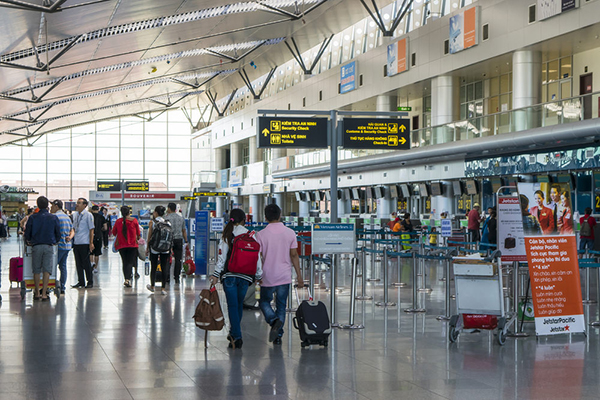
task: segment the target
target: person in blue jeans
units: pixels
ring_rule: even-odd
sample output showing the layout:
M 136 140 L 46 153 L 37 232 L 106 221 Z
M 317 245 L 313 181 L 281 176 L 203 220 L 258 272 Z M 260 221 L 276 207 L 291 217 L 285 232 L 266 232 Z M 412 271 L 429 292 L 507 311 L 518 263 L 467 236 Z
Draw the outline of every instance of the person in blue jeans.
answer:
M 275 204 L 270 204 L 265 207 L 265 217 L 268 222 L 268 226 L 256 234 L 256 240 L 260 245 L 260 249 L 263 265 L 263 276 L 260 282 L 261 290 L 259 305 L 267 323 L 271 326 L 269 334 L 269 341 L 276 345 L 282 345 L 283 328 L 286 314 L 286 304 L 289 293 L 289 288 L 292 281 L 292 268 L 295 270 L 299 289 L 304 285 L 299 264 L 299 256 L 297 250 L 297 240 L 295 232 L 281 223 L 281 209 Z M 276 310 L 272 309 L 271 302 L 276 294 Z
M 63 210 L 63 202 L 58 199 L 52 202 L 51 209 L 51 213 L 55 214 L 58 217 L 60 224 L 61 239 L 58 245 L 58 260 L 57 260 L 60 273 L 60 289 L 62 294 L 64 294 L 66 285 L 67 275 L 67 263 L 68 255 L 71 249 L 71 241 L 75 233 L 71 220 L 68 215 L 65 214 Z
M 241 328 L 241 322 L 243 314 L 243 302 L 249 286 L 256 280 L 260 280 L 262 273 L 262 268 L 260 258 L 258 260 L 256 274 L 252 275 L 230 272 L 228 269 L 229 250 L 232 245 L 234 237 L 247 233 L 249 231 L 244 226 L 246 216 L 243 210 L 239 209 L 233 209 L 229 216 L 229 220 L 223 231 L 222 237 L 219 244 L 218 251 L 218 257 L 214 272 L 210 278 L 211 285 L 215 285 L 220 278 L 226 298 L 230 323 L 230 331 L 228 336 L 229 344 L 229 348 L 236 349 L 241 349 L 243 344 Z

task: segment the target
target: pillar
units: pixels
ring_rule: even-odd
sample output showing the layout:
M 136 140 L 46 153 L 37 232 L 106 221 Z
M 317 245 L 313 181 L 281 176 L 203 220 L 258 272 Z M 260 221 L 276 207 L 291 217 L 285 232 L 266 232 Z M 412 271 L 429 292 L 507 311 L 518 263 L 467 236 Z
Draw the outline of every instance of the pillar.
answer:
M 221 148 L 215 148 L 214 151 L 214 165 L 215 171 L 218 171 L 224 169 L 228 168 L 225 164 L 225 149 Z
M 222 216 L 225 209 L 227 209 L 225 198 L 221 197 L 217 197 L 215 200 L 216 204 L 216 215 L 217 217 L 221 217 Z
M 300 201 L 299 204 L 299 217 L 307 218 L 309 217 L 310 205 L 310 201 Z
M 288 154 L 287 153 L 286 149 L 274 149 L 276 148 L 272 149 L 272 160 L 273 160 L 284 157 Z
M 388 193 L 386 193 L 386 196 L 382 198 L 376 199 L 377 205 L 377 218 L 385 219 L 390 218 L 390 214 L 395 211 L 396 206 L 394 204 L 394 200 L 390 198 Z
M 513 110 L 538 104 L 541 102 L 541 93 L 542 87 L 541 70 L 542 56 L 540 51 L 520 50 L 513 53 L 513 72 L 512 76 L 513 82 Z M 535 128 L 540 126 L 541 116 L 532 109 L 526 109 L 513 112 L 513 131 L 520 131 Z
M 343 217 L 351 213 L 351 201 L 349 200 L 339 199 L 338 201 L 337 199 L 338 211 L 338 215 L 339 217 Z
M 285 212 L 284 201 L 285 203 L 285 193 L 276 193 L 274 194 L 273 195 L 273 199 L 275 200 L 275 204 L 277 204 L 282 210 L 282 216 L 287 215 Z
M 431 84 L 431 96 L 432 108 L 431 112 L 432 126 L 436 126 L 446 124 L 455 121 L 459 119 L 459 88 L 460 86 L 458 77 L 446 76 L 439 76 L 432 79 Z M 449 127 L 447 128 L 439 128 L 433 131 L 431 135 L 431 144 L 438 144 L 445 143 L 460 139 L 460 137 L 455 138 L 453 129 Z
M 453 205 L 455 202 L 452 185 L 450 182 L 442 182 L 443 190 L 443 195 L 439 196 L 431 196 L 431 204 L 432 214 L 435 219 L 439 219 L 442 212 L 446 211 L 450 214 L 454 213 L 453 212 Z
M 230 143 L 230 167 L 233 168 L 237 167 L 241 165 L 242 147 L 241 142 Z
M 376 111 L 381 112 L 391 112 L 389 111 L 397 112 L 397 96 L 387 95 L 379 95 L 376 99 Z M 386 117 L 381 117 L 384 118 Z
M 263 161 L 262 156 L 262 149 L 258 149 L 257 146 L 257 141 L 256 136 L 251 136 L 249 139 L 249 163 L 251 164 Z
M 262 195 L 253 194 L 249 196 L 249 206 L 248 213 L 252 215 L 254 222 L 263 222 L 264 218 L 263 216 Z

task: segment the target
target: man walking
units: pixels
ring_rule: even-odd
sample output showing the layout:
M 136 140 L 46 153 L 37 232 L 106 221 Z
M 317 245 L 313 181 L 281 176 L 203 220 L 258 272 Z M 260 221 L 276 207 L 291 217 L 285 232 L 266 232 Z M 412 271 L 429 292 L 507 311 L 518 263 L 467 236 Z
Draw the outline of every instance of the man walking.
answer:
M 71 242 L 75 233 L 71 219 L 63 211 L 63 201 L 57 199 L 52 202 L 51 211 L 58 218 L 60 225 L 61 238 L 58 244 L 58 261 L 57 261 L 60 272 L 60 286 L 61 294 L 65 294 L 65 288 L 67 277 L 67 267 L 66 267 L 68 255 L 71 248 Z
M 165 220 L 171 223 L 173 234 L 173 248 L 172 246 L 174 257 L 174 270 L 173 274 L 176 288 L 179 287 L 180 281 L 184 243 L 187 244 L 187 234 L 185 226 L 185 220 L 180 214 L 176 212 L 176 203 L 169 203 Z M 170 280 L 167 277 L 167 282 Z
M 109 237 L 109 233 L 112 229 L 112 223 L 109 215 L 108 214 L 108 210 L 104 207 L 103 206 L 100 210 L 101 215 L 105 218 L 104 219 L 105 224 L 103 228 L 103 233 L 102 237 L 103 241 L 103 247 L 104 249 L 108 249 Z
M 298 287 L 302 289 L 304 285 L 299 264 L 299 258 L 297 250 L 297 240 L 295 232 L 291 229 L 286 227 L 280 220 L 282 210 L 275 204 L 270 204 L 265 207 L 265 217 L 268 222 L 267 227 L 256 234 L 256 240 L 260 245 L 260 249 L 263 265 L 263 274 L 260 283 L 261 289 L 259 305 L 267 323 L 271 326 L 269 341 L 280 346 L 286 314 L 286 304 L 289 293 L 289 287 L 292 281 L 292 265 L 297 275 Z M 276 310 L 272 309 L 271 304 L 274 294 L 276 298 Z
M 91 213 L 87 211 L 88 201 L 84 198 L 78 198 L 76 205 L 76 210 L 73 214 L 73 227 L 75 231 L 75 235 L 73 241 L 73 252 L 77 269 L 78 283 L 72 286 L 72 288 L 93 288 L 93 279 L 90 261 L 90 254 L 94 249 L 94 219 Z M 87 287 L 86 284 L 86 277 L 87 279 Z
M 39 288 L 40 278 L 40 274 L 43 273 L 43 277 L 41 301 L 49 301 L 47 290 L 49 279 L 54 267 L 54 246 L 61 240 L 60 223 L 58 219 L 55 215 L 49 213 L 48 208 L 49 203 L 47 197 L 41 196 L 37 198 L 38 213 L 34 214 L 28 219 L 25 231 L 25 240 L 27 245 L 32 246 L 32 266 L 34 285 L 34 300 L 40 300 L 40 293 Z

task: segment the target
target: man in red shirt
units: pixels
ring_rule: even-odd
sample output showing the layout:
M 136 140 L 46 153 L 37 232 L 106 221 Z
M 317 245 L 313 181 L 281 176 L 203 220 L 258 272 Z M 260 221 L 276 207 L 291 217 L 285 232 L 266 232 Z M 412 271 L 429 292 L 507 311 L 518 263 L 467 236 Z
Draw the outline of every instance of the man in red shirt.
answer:
M 585 215 L 580 218 L 580 227 L 581 225 L 580 234 L 580 239 L 579 250 L 585 250 L 586 246 L 589 250 L 593 250 L 594 241 L 595 239 L 594 232 L 594 228 L 597 222 L 596 222 L 595 218 L 591 216 L 592 209 L 588 207 L 585 210 Z M 587 224 L 588 226 L 583 225 Z
M 480 242 L 480 224 L 482 220 L 480 214 L 480 205 L 477 203 L 475 203 L 472 210 L 468 214 L 468 231 L 471 236 L 471 241 L 476 242 Z

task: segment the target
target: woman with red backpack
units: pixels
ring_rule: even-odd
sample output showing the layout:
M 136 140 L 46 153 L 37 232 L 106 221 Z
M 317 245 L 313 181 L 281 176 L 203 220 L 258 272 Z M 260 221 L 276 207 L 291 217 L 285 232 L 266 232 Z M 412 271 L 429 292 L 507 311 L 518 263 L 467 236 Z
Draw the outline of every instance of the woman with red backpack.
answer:
M 241 326 L 244 299 L 249 286 L 253 281 L 261 279 L 262 273 L 262 267 L 259 255 L 259 245 L 244 226 L 246 218 L 244 211 L 240 209 L 233 209 L 229 216 L 229 220 L 223 231 L 218 250 L 218 258 L 215 270 L 210 278 L 211 285 L 215 285 L 220 278 L 226 298 L 230 323 L 230 331 L 228 336 L 229 348 L 238 349 L 243 345 Z M 241 244 L 250 251 L 243 251 L 238 250 Z M 253 264 L 247 269 L 247 263 L 256 264 L 256 269 Z

